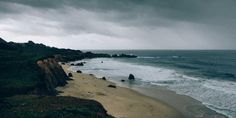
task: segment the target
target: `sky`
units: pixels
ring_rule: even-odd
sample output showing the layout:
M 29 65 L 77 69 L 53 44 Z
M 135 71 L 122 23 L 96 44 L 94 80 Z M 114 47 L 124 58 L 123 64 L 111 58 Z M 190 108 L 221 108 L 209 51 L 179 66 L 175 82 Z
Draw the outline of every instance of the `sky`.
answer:
M 202 50 L 207 49 L 236 49 L 236 0 L 0 0 L 0 37 L 8 41 L 21 42 L 25 42 L 31 40 L 37 43 L 42 43 L 51 46 L 63 48 L 82 49 L 198 49 Z

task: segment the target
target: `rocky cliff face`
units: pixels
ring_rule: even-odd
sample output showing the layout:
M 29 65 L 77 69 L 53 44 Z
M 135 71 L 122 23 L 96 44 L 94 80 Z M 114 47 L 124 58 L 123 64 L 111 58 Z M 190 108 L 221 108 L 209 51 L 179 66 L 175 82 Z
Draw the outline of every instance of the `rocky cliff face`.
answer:
M 68 83 L 66 81 L 70 79 L 68 77 L 62 68 L 55 59 L 51 58 L 48 59 L 37 61 L 38 66 L 41 68 L 42 72 L 42 82 L 39 86 L 41 93 L 38 94 L 47 94 L 54 95 L 58 92 L 54 89 L 58 86 L 63 86 Z
M 62 49 L 55 48 L 46 46 L 42 44 L 36 44 L 31 41 L 27 43 L 21 43 L 7 42 L 0 38 L 0 105 L 0 118 L 12 118 L 16 117 L 27 118 L 62 117 L 74 117 L 87 118 L 91 117 L 102 118 L 111 118 L 101 104 L 95 101 L 70 97 L 52 96 L 57 94 L 56 87 L 65 85 L 67 80 L 69 79 L 66 74 L 62 68 L 57 62 L 56 60 L 61 61 L 72 61 L 80 59 L 104 56 L 107 55 L 100 54 L 84 53 L 78 50 Z

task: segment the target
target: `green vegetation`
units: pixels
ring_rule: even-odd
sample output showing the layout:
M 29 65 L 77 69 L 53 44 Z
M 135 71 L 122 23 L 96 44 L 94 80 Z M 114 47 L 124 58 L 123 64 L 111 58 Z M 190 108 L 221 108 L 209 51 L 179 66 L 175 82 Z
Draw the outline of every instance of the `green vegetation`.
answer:
M 79 50 L 64 49 L 60 49 L 52 47 L 49 47 L 42 44 L 36 44 L 31 41 L 27 43 L 16 43 L 10 42 L 8 43 L 4 41 L 4 40 L 0 38 L 0 93 L 0 97 L 9 96 L 17 94 L 23 94 L 30 93 L 36 89 L 45 89 L 41 87 L 43 87 L 44 81 L 42 81 L 43 75 L 42 71 L 41 71 L 36 62 L 39 60 L 41 60 L 49 58 L 54 58 L 59 61 L 69 61 L 82 59 L 86 58 L 103 57 L 110 57 L 110 55 L 102 54 L 94 54 L 89 52 L 85 53 L 84 53 Z
M 41 73 L 39 68 L 36 63 L 36 59 L 37 60 L 34 55 L 30 54 L 22 53 L 17 52 L 19 51 L 13 50 L 2 50 L 1 48 L 0 53 L 0 95 L 1 97 L 6 96 L 17 94 L 24 94 L 28 92 L 34 88 L 36 88 L 38 84 L 40 81 Z
M 112 118 L 111 116 L 107 115 L 105 109 L 102 108 L 101 104 L 95 101 L 89 100 L 79 99 L 71 97 L 62 97 L 44 96 L 46 97 L 31 96 L 27 95 L 29 96 L 16 96 L 5 99 L 4 102 L 0 108 L 0 113 L 5 113 L 1 115 L 1 118 L 46 118 L 44 117 L 53 118 L 61 118 L 59 117 L 68 118 L 76 118 L 74 117 L 83 118 Z M 4 107 L 4 109 L 1 108 Z
M 69 118 L 73 118 L 77 117 L 82 118 L 88 118 L 92 117 L 99 118 L 105 118 L 109 117 L 104 109 L 101 104 L 95 101 L 74 98 L 72 97 L 65 97 L 47 96 L 50 95 L 55 95 L 55 86 L 61 86 L 66 84 L 67 77 L 62 69 L 58 67 L 58 64 L 53 62 L 52 60 L 63 61 L 69 61 L 82 59 L 86 58 L 103 57 L 110 57 L 110 55 L 102 54 L 84 53 L 78 50 L 62 49 L 55 48 L 46 46 L 42 44 L 36 44 L 30 41 L 27 43 L 19 43 L 7 42 L 0 38 L 0 118 L 14 118 L 18 117 L 23 118 L 42 118 L 46 117 L 55 118 L 62 117 Z M 41 67 L 37 64 L 37 61 L 52 58 L 51 63 L 45 63 L 43 60 Z M 44 67 L 52 74 L 48 76 L 44 74 L 47 73 L 41 68 Z

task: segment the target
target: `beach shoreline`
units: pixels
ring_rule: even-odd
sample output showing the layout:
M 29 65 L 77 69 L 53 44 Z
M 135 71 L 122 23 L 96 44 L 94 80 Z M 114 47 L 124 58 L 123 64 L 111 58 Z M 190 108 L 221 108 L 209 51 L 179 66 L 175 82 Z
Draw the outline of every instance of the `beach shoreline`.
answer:
M 141 86 L 133 85 L 131 86 L 118 81 L 111 81 L 122 87 L 128 88 L 138 92 L 139 93 L 150 97 L 161 101 L 176 109 L 183 114 L 184 117 L 189 118 L 228 118 L 228 117 L 209 108 L 201 102 L 189 96 L 179 94 L 164 87 L 155 85 L 150 86 L 150 85 L 145 86 Z
M 66 73 L 72 73 L 73 77 L 72 78 L 73 80 L 68 82 L 67 86 L 62 87 L 58 87 L 57 90 L 60 91 L 60 96 L 69 96 L 82 98 L 95 100 L 101 103 L 110 115 L 119 118 L 156 118 L 154 117 L 163 118 L 183 118 L 184 116 L 176 109 L 168 105 L 163 102 L 158 100 L 139 93 L 131 89 L 117 86 L 115 83 L 96 78 L 95 76 L 87 74 L 73 72 L 67 69 L 70 67 L 67 65 L 62 65 L 62 66 Z M 107 86 L 109 85 L 115 85 L 116 87 L 117 88 L 112 88 Z
M 102 104 L 108 112 L 110 114 L 116 117 L 121 118 L 138 118 L 144 117 L 149 118 L 147 117 L 170 118 L 184 118 L 182 117 L 190 118 L 188 117 L 195 118 L 209 118 L 214 117 L 221 118 L 225 118 L 225 116 L 220 114 L 215 111 L 208 108 L 200 102 L 188 96 L 176 94 L 176 93 L 167 89 L 163 87 L 142 87 L 134 85 L 130 86 L 119 81 L 110 81 L 112 80 L 105 81 L 97 78 L 93 75 L 76 73 L 68 69 L 71 66 L 67 65 L 61 65 L 66 73 L 72 73 L 74 80 L 69 82 L 65 87 L 60 87 L 56 89 L 63 92 L 59 95 L 66 96 L 70 96 L 83 98 L 96 100 Z M 109 88 L 106 86 L 110 85 L 116 85 L 117 88 Z M 139 102 L 133 103 L 131 102 L 136 100 Z M 129 111 L 131 108 L 137 110 Z M 153 109 L 154 106 L 157 109 Z M 116 102 L 114 105 L 114 101 Z M 147 101 L 149 102 L 142 102 Z

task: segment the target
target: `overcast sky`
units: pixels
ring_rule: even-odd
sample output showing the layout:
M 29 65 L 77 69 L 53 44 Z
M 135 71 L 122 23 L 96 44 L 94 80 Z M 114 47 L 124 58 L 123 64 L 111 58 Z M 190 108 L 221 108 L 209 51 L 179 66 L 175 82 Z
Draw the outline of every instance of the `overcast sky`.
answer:
M 64 48 L 83 49 L 236 49 L 236 0 L 0 0 L 0 36 L 8 41 L 23 42 L 30 40 L 39 43 L 43 43 L 47 45 Z

